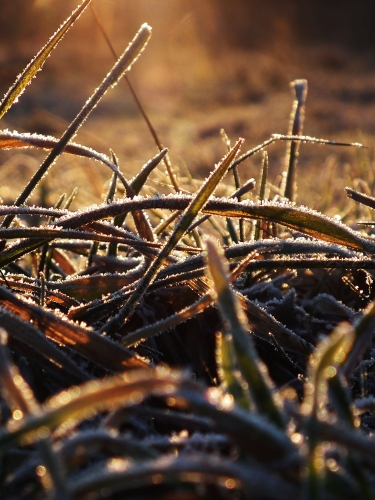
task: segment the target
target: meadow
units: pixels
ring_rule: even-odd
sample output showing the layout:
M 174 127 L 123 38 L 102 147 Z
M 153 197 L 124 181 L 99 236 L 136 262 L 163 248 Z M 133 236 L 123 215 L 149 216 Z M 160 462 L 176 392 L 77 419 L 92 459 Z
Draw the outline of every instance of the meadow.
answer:
M 94 91 L 84 95 L 93 80 L 72 92 L 71 101 L 56 93 L 50 111 L 34 110 L 33 103 L 51 99 L 38 85 L 48 58 L 82 13 L 93 9 L 90 0 L 83 0 L 25 68 L 1 99 L 0 240 L 0 498 L 13 499 L 174 499 L 370 499 L 374 497 L 374 363 L 372 340 L 375 324 L 373 211 L 375 207 L 372 135 L 373 117 L 372 73 L 345 54 L 326 49 L 308 56 L 317 60 L 303 75 L 295 76 L 296 61 L 285 62 L 251 53 L 254 70 L 247 68 L 249 52 L 222 53 L 219 65 L 201 64 L 202 46 L 195 50 L 189 79 L 160 77 L 151 63 L 148 84 L 135 75 L 135 87 L 127 73 L 147 55 L 152 28 L 142 23 L 122 55 L 117 54 L 99 14 L 94 10 L 97 29 L 114 64 Z M 187 54 L 180 53 L 174 60 L 186 65 Z M 67 89 L 79 84 L 67 76 Z

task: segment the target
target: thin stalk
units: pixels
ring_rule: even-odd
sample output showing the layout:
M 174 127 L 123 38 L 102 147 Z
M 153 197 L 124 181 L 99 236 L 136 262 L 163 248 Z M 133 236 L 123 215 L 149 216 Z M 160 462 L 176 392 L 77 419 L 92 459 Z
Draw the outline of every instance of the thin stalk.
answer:
M 64 150 L 68 143 L 76 134 L 78 130 L 93 110 L 110 87 L 114 86 L 124 74 L 129 69 L 139 56 L 148 42 L 151 35 L 151 27 L 144 23 L 126 50 L 116 63 L 100 85 L 91 96 L 55 146 L 38 169 L 14 204 L 15 206 L 19 206 L 25 203 L 37 185 L 57 158 Z M 2 227 L 9 227 L 13 220 L 14 216 L 7 216 L 2 223 Z
M 150 132 L 160 152 L 164 149 L 164 147 L 160 140 L 158 135 L 150 120 L 131 83 L 128 76 L 125 74 L 125 80 L 131 93 L 134 100 L 142 116 L 145 121 Z M 95 19 L 102 34 L 112 54 L 116 61 L 118 58 L 116 52 L 100 18 L 94 6 L 90 5 L 91 9 Z M 181 192 L 175 176 L 172 165 L 169 158 L 168 154 L 166 154 L 163 159 L 165 165 L 170 179 L 173 186 L 176 192 Z
M 288 135 L 301 136 L 303 131 L 304 113 L 307 94 L 307 80 L 296 80 L 290 83 L 292 88 L 293 86 L 295 92 L 296 98 L 293 104 L 293 109 L 291 114 Z M 291 201 L 294 202 L 296 197 L 297 183 L 297 178 L 296 173 L 300 142 L 292 141 L 288 147 L 288 152 L 286 162 L 286 179 L 284 196 Z

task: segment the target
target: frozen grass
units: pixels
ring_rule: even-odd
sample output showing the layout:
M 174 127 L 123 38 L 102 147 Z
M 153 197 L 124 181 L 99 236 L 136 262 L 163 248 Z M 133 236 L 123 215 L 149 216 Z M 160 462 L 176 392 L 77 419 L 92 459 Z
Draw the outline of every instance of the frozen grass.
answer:
M 67 499 L 120 498 L 243 499 L 372 499 L 375 485 L 373 428 L 375 387 L 372 339 L 375 323 L 372 217 L 374 180 L 367 149 L 356 143 L 328 141 L 304 136 L 303 121 L 308 82 L 301 80 L 292 82 L 295 93 L 288 136 L 266 134 L 259 146 L 249 146 L 240 138 L 232 148 L 230 135 L 222 131 L 218 144 L 222 158 L 204 182 L 173 166 L 150 120 L 147 125 L 160 152 L 130 179 L 113 151 L 108 156 L 70 141 L 109 87 L 119 79 L 139 55 L 151 34 L 145 25 L 60 138 L 2 130 L 0 147 L 17 156 L 26 147 L 49 152 L 35 169 L 36 161 L 20 155 L 31 180 L 23 191 L 15 173 L 6 195 L 16 201 L 0 207 L 0 261 L 3 284 L 0 288 L 0 426 L 0 496 L 9 499 Z M 299 173 L 298 154 L 301 147 L 357 150 L 356 179 L 338 201 L 328 187 L 317 204 L 302 207 L 307 180 Z M 89 178 L 97 191 L 102 188 L 98 167 L 108 174 L 103 203 L 98 205 L 59 192 L 62 184 L 49 170 L 64 169 L 64 158 L 70 158 L 82 173 L 82 163 L 90 174 L 81 178 L 83 186 Z M 61 37 L 58 31 L 5 96 L 0 109 L 6 114 Z M 266 154 L 276 145 L 285 150 L 285 161 L 275 181 L 273 159 Z M 259 157 L 258 182 L 244 178 L 244 164 Z M 323 174 L 329 187 L 335 184 L 335 166 L 330 159 Z M 35 188 L 43 202 L 32 205 L 28 199 Z M 3 170 L 13 175 L 14 164 L 10 155 Z M 65 22 L 64 31 L 74 23 L 75 13 Z M 65 170 L 64 188 L 69 187 L 69 169 Z

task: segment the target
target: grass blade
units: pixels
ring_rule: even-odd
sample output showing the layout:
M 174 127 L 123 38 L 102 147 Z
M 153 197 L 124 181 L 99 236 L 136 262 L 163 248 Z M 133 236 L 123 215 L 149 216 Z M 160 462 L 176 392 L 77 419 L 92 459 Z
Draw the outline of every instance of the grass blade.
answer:
M 16 348 L 17 351 L 25 353 L 28 357 L 41 360 L 46 367 L 59 375 L 72 384 L 76 384 L 90 379 L 90 376 L 71 359 L 70 353 L 67 353 L 46 338 L 41 331 L 27 321 L 24 321 L 15 315 L 10 313 L 6 308 L 0 308 L 0 318 L 3 328 L 7 331 L 9 338 L 9 345 Z
M 18 368 L 9 359 L 7 350 L 5 345 L 7 341 L 7 332 L 1 327 L 0 332 L 0 383 L 4 390 L 3 394 L 9 408 L 12 412 L 14 419 L 18 420 L 38 409 L 38 404 L 28 384 L 20 374 Z
M 365 194 L 359 192 L 347 187 L 345 189 L 347 193 L 347 196 L 357 202 L 369 207 L 373 209 L 375 209 L 375 198 Z
M 181 374 L 171 372 L 165 369 L 157 370 L 146 369 L 136 370 L 125 374 L 85 383 L 79 386 L 74 386 L 66 391 L 51 398 L 41 407 L 39 412 L 21 421 L 14 419 L 8 422 L 7 429 L 3 428 L 0 432 L 0 450 L 4 451 L 15 442 L 31 443 L 39 440 L 42 434 L 46 437 L 63 423 L 63 433 L 87 417 L 96 413 L 115 409 L 119 407 L 128 407 L 138 404 L 152 393 L 167 394 L 175 392 L 183 380 Z
M 36 75 L 42 68 L 44 63 L 52 51 L 70 28 L 89 4 L 92 0 L 84 0 L 73 12 L 46 44 L 30 62 L 23 71 L 17 78 L 14 84 L 10 88 L 4 97 L 0 104 L 0 119 L 1 119 L 23 92 L 25 89 Z
M 305 398 L 302 409 L 303 413 L 310 416 L 307 423 L 308 447 L 308 468 L 309 474 L 307 480 L 307 498 L 310 500 L 317 500 L 321 497 L 322 479 L 324 475 L 324 462 L 319 444 L 321 439 L 319 435 L 318 422 L 320 419 L 325 420 L 326 406 L 328 398 L 328 385 L 327 380 L 337 374 L 337 367 L 343 363 L 353 343 L 354 337 L 353 327 L 347 323 L 341 323 L 335 329 L 327 338 L 321 341 L 316 351 L 310 358 L 308 370 L 308 381 L 305 387 Z
M 363 313 L 363 316 L 353 325 L 354 333 L 354 338 L 353 347 L 346 361 L 343 372 L 348 379 L 355 369 L 356 369 L 362 355 L 366 348 L 370 347 L 374 332 L 375 324 L 375 303 L 371 302 L 367 307 Z
M 30 303 L 26 300 L 18 297 L 4 287 L 0 287 L 0 301 L 2 305 L 15 314 L 21 317 L 22 320 L 32 322 L 34 326 L 42 331 L 47 337 L 58 344 L 62 344 L 81 354 L 81 355 L 110 372 L 119 372 L 131 367 L 146 367 L 147 363 L 134 355 L 132 352 L 106 338 L 100 336 L 90 328 L 85 328 L 67 320 L 66 318 L 55 316 L 52 312 Z
M 83 123 L 99 102 L 109 88 L 115 85 L 126 71 L 130 69 L 132 65 L 137 59 L 145 47 L 151 35 L 151 29 L 147 24 L 143 24 L 131 43 L 105 78 L 101 84 L 87 101 L 81 110 L 55 146 L 36 172 L 13 205 L 19 206 L 26 202 L 28 198 L 39 182 L 57 158 L 64 150 L 68 143 L 74 136 Z M 8 228 L 14 218 L 11 215 L 4 219 L 2 226 Z M 121 180 L 121 174 L 117 171 Z
M 135 194 L 138 195 L 140 191 L 146 182 L 150 174 L 160 163 L 164 159 L 168 152 L 168 148 L 164 148 L 156 155 L 152 158 L 144 165 L 140 171 L 129 183 Z
M 293 104 L 293 108 L 291 116 L 290 127 L 287 135 L 301 136 L 303 131 L 304 111 L 307 94 L 307 80 L 296 80 L 290 83 L 295 92 L 296 98 Z M 297 175 L 296 173 L 300 142 L 292 141 L 288 147 L 285 188 L 284 196 L 292 202 L 294 202 L 297 194 Z
M 265 199 L 267 179 L 268 179 L 268 166 L 269 162 L 268 159 L 268 155 L 266 151 L 265 150 L 263 154 L 262 169 L 260 185 L 259 198 L 260 202 L 261 201 Z M 261 231 L 261 221 L 257 220 L 255 225 L 254 238 L 256 241 L 260 239 Z
M 365 147 L 359 143 L 347 143 L 315 138 L 308 136 L 299 136 L 276 134 L 272 134 L 272 136 L 261 144 L 243 154 L 233 163 L 231 168 L 235 167 L 244 161 L 258 152 L 263 150 L 270 145 L 279 140 L 301 142 L 306 142 L 325 145 L 339 146 L 343 146 L 345 147 L 349 146 L 354 147 Z
M 303 207 L 296 207 L 292 204 L 267 201 L 257 204 L 250 201 L 239 202 L 225 198 L 212 198 L 206 202 L 202 209 L 204 213 L 226 217 L 242 218 L 263 220 L 283 225 L 291 229 L 321 240 L 337 245 L 342 245 L 356 250 L 375 253 L 375 246 L 371 239 L 362 237 L 360 233 L 337 221 L 314 210 Z M 195 199 L 189 196 L 170 195 L 166 197 L 143 198 L 139 197 L 135 200 L 125 200 L 109 205 L 105 205 L 65 217 L 63 222 L 57 222 L 56 225 L 74 228 L 98 220 L 118 215 L 126 211 L 162 208 L 173 210 L 185 210 Z M 12 212 L 11 207 L 0 207 L 0 213 Z M 30 210 L 23 213 L 36 213 Z M 180 231 L 180 225 L 174 229 Z M 16 210 L 12 213 L 20 213 Z M 177 237 L 173 236 L 173 241 Z
M 198 213 L 202 209 L 222 178 L 230 167 L 236 156 L 244 140 L 239 140 L 232 149 L 217 166 L 205 183 L 201 187 L 196 196 L 192 199 L 172 233 L 170 237 L 157 258 L 150 266 L 148 270 L 140 281 L 136 289 L 116 317 L 114 318 L 103 327 L 102 332 L 113 335 L 126 319 L 133 313 L 134 309 L 146 291 L 149 286 L 155 279 L 157 274 L 165 260 L 172 251 Z
M 153 138 L 156 145 L 161 153 L 165 150 L 154 127 L 141 102 L 127 75 L 125 73 L 125 80 L 136 104 Z M 92 4 L 91 9 L 98 26 L 115 60 L 118 58 L 115 50 L 96 10 Z M 177 193 L 181 191 L 177 182 L 172 165 L 169 159 L 168 152 L 166 150 L 162 158 L 166 167 L 172 186 Z
M 155 484 L 155 478 L 160 478 L 162 485 L 179 484 L 178 491 L 182 490 L 184 484 L 194 483 L 198 481 L 200 485 L 214 488 L 228 483 L 228 477 L 236 493 L 242 493 L 244 498 L 254 498 L 254 500 L 265 498 L 272 500 L 279 498 L 297 498 L 299 492 L 297 487 L 278 477 L 270 478 L 266 470 L 253 463 L 246 466 L 218 457 L 203 454 L 196 456 L 177 457 L 162 457 L 157 460 L 131 464 L 126 460 L 119 458 L 117 462 L 111 461 L 95 474 L 91 474 L 86 478 L 77 478 L 72 482 L 71 489 L 74 500 L 89 499 L 95 492 L 109 489 L 115 493 L 117 491 L 126 496 L 127 491 L 148 485 L 152 488 Z M 196 493 L 192 496 L 183 494 L 180 496 L 175 490 L 170 497 L 177 498 L 197 498 Z M 262 491 L 262 495 L 257 493 Z
M 0 132 L 0 149 L 28 148 L 33 147 L 41 149 L 52 150 L 59 145 L 59 140 L 51 136 L 47 136 L 39 134 L 20 133 L 15 131 L 4 130 Z M 64 153 L 95 159 L 108 166 L 120 179 L 126 186 L 126 182 L 117 165 L 108 158 L 107 156 L 92 149 L 69 141 L 64 150 Z
M 223 335 L 219 332 L 216 336 L 216 359 L 218 375 L 222 385 L 228 393 L 232 395 L 236 404 L 244 409 L 250 410 L 251 406 L 248 390 L 248 385 L 244 380 L 239 370 L 238 369 L 235 348 L 233 344 L 233 339 L 231 335 Z
M 225 336 L 231 337 L 228 342 L 232 340 L 235 351 L 240 371 L 249 388 L 250 393 L 259 413 L 267 416 L 277 427 L 282 428 L 286 425 L 278 403 L 277 399 L 273 393 L 274 389 L 268 375 L 268 371 L 266 367 L 258 357 L 252 342 L 246 318 L 235 295 L 231 289 L 227 275 L 221 256 L 213 243 L 209 240 L 206 241 L 208 267 L 217 297 L 218 306 L 224 321 Z

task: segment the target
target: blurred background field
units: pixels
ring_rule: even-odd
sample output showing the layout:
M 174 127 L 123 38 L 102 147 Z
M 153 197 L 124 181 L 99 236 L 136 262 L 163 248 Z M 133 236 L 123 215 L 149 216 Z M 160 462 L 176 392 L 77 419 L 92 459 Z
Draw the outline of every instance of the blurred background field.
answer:
M 375 16 L 375 3 L 370 1 L 270 0 L 94 0 L 94 5 L 118 53 L 122 52 L 141 24 L 147 21 L 153 28 L 153 37 L 145 52 L 128 75 L 163 143 L 170 148 L 171 159 L 181 178 L 189 172 L 194 178 L 203 179 L 226 151 L 219 130 L 223 127 L 233 143 L 239 136 L 246 138 L 245 148 L 249 149 L 264 141 L 273 133 L 286 133 L 293 99 L 288 83 L 298 78 L 307 78 L 309 85 L 304 133 L 312 136 L 367 144 L 367 150 L 304 145 L 300 153 L 298 202 L 332 215 L 345 212 L 348 203 L 343 187 L 347 185 L 372 194 L 375 183 L 372 172 L 375 123 L 375 32 L 372 27 Z M 89 8 L 49 58 L 43 70 L 3 120 L 2 128 L 51 134 L 59 137 L 113 64 L 112 57 Z M 79 0 L 0 0 L 0 91 L 4 94 L 18 74 L 75 7 Z M 106 153 L 111 147 L 118 156 L 121 168 L 130 179 L 157 150 L 125 83 L 125 81 L 109 92 L 79 133 L 76 141 Z M 101 165 L 64 155 L 53 168 L 51 180 L 47 177 L 43 186 L 48 202 L 54 204 L 59 193 L 51 192 L 51 186 L 70 192 L 76 185 L 81 191 L 76 204 L 99 203 L 109 174 Z M 44 154 L 22 150 L 1 153 L 0 196 L 6 203 L 12 203 Z M 284 164 L 285 143 L 270 147 L 271 182 L 276 185 Z M 241 166 L 242 180 L 259 176 L 261 158 L 256 156 Z M 163 176 L 155 172 L 153 184 L 156 191 L 163 191 Z M 40 189 L 33 198 L 40 203 Z

